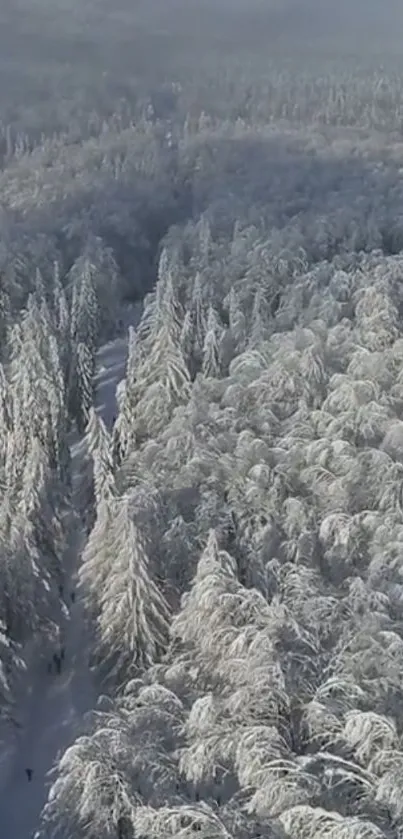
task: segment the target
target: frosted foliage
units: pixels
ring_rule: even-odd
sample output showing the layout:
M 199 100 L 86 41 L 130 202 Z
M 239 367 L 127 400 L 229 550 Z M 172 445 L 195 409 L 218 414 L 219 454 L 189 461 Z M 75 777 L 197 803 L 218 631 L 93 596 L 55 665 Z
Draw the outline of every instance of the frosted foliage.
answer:
M 222 336 L 222 329 L 219 324 L 217 316 L 212 307 L 210 306 L 208 314 L 206 332 L 203 347 L 203 362 L 202 367 L 204 376 L 218 377 L 220 372 L 220 340 Z
M 137 810 L 134 822 L 136 833 L 149 839 L 158 839 L 161 835 L 178 839 L 191 839 L 196 831 L 202 839 L 232 839 L 218 815 L 207 805 L 202 804 L 198 806 L 164 807 L 156 809 L 142 807 Z
M 395 460 L 403 464 L 403 421 L 393 421 L 388 427 L 384 438 L 382 442 L 382 449 L 386 452 Z
M 51 788 L 48 802 L 44 811 L 44 820 L 49 822 L 58 835 L 58 827 L 68 830 L 68 835 L 86 835 L 94 839 L 102 836 L 108 839 L 115 837 L 118 821 L 123 816 L 132 816 L 137 799 L 132 789 L 131 771 L 124 773 L 119 768 L 123 762 L 130 767 L 131 761 L 129 753 L 130 743 L 122 734 L 119 726 L 114 725 L 99 729 L 92 737 L 81 737 L 65 753 L 58 766 L 59 777 Z
M 0 87 L 0 802 L 3 836 L 34 836 L 52 762 L 57 756 L 38 839 L 187 839 L 198 834 L 212 839 L 403 839 L 403 145 L 403 71 L 396 47 L 402 15 L 397 2 L 392 27 L 388 4 L 350 3 L 291 2 L 199 3 L 196 16 L 179 0 L 158 20 L 159 3 L 121 4 L 104 20 L 95 3 L 85 3 L 85 44 L 79 44 L 79 60 L 64 60 L 84 21 L 78 3 L 53 3 L 51 22 L 43 0 L 21 0 L 4 14 L 1 67 L 16 70 Z M 18 49 L 14 10 L 33 38 L 40 27 L 39 49 Z M 141 41 L 128 46 L 128 31 Z
M 286 829 L 287 834 L 294 834 L 305 839 L 319 839 L 319 837 L 328 837 L 328 839 L 383 839 L 384 833 L 374 825 L 363 820 L 353 818 L 343 819 L 338 813 L 321 809 L 320 807 L 302 806 L 295 806 L 279 818 Z
M 232 557 L 225 552 L 219 549 L 217 538 L 215 531 L 211 530 L 209 534 L 206 546 L 199 560 L 197 568 L 196 581 L 200 580 L 207 575 L 216 571 L 236 577 L 236 564 Z
M 149 351 L 138 368 L 137 379 L 133 401 L 133 412 L 131 417 L 132 431 L 135 437 L 141 438 L 155 434 L 162 430 L 169 421 L 175 408 L 182 403 L 187 401 L 190 394 L 190 377 L 179 344 L 179 336 L 177 339 L 168 322 L 163 324 L 153 338 Z
M 23 512 L 28 517 L 36 512 L 40 516 L 40 499 L 49 481 L 49 468 L 45 451 L 38 440 L 34 438 L 30 443 L 29 449 L 23 476 L 23 491 L 21 501 Z
M 359 761 L 367 764 L 369 761 L 378 750 L 389 750 L 395 748 L 398 743 L 398 737 L 395 725 L 392 721 L 369 712 L 365 713 L 357 711 L 350 711 L 346 716 L 344 735 L 346 739 L 354 748 Z
M 180 338 L 180 346 L 185 360 L 189 363 L 191 359 L 193 350 L 194 324 L 194 321 L 191 310 L 187 310 L 184 317 L 181 329 Z
M 126 374 L 127 390 L 133 387 L 136 377 L 136 368 L 139 360 L 140 348 L 137 333 L 133 326 L 129 326 L 128 335 L 128 346 L 126 366 Z
M 94 276 L 93 267 L 88 259 L 84 258 L 78 260 L 71 270 L 71 275 L 73 279 L 70 328 L 72 341 L 77 345 L 81 343 L 85 344 L 91 353 L 95 348 L 97 336 L 98 324 L 98 304 Z
M 86 430 L 86 439 L 89 452 L 93 460 L 93 477 L 96 502 L 98 506 L 102 500 L 111 498 L 114 494 L 114 484 L 113 463 L 111 451 L 111 440 L 102 419 L 98 416 L 92 407 L 89 412 L 88 423 Z
M 79 573 L 79 583 L 82 588 L 89 614 L 95 617 L 99 611 L 101 598 L 107 581 L 110 568 L 114 534 L 112 526 L 113 520 L 113 508 L 106 500 L 102 500 L 97 509 L 97 514 L 94 526 L 91 531 L 83 553 L 82 562 Z
M 234 288 L 232 287 L 226 301 L 228 309 L 230 330 L 239 351 L 242 351 L 244 341 L 246 334 L 246 327 L 245 316 L 242 311 Z
M 396 308 L 392 303 L 388 296 L 371 287 L 363 291 L 356 306 L 356 315 L 357 325 L 363 344 L 371 350 L 377 351 L 391 345 L 399 335 L 398 324 L 398 312 Z
M 0 365 L 0 426 L 2 430 L 2 445 L 4 448 L 4 437 L 11 425 L 11 413 L 10 392 L 3 365 Z
M 99 638 L 99 655 L 102 662 L 102 670 L 119 682 L 125 673 L 129 674 L 150 665 L 160 656 L 166 646 L 170 613 L 164 598 L 149 575 L 149 561 L 141 535 L 131 519 L 127 502 L 117 502 L 120 508 L 116 516 L 113 527 L 114 534 L 110 559 L 110 567 L 100 599 L 100 611 L 97 623 Z
M 205 310 L 203 299 L 202 280 L 200 273 L 197 273 L 194 280 L 192 293 L 192 297 L 190 309 L 193 315 L 194 325 L 194 350 L 197 357 L 201 354 L 205 338 L 207 325 Z
M 289 749 L 285 741 L 274 727 L 260 727 L 256 726 L 245 730 L 237 745 L 235 759 L 239 779 L 241 787 L 258 787 L 265 783 L 268 775 L 270 763 L 275 761 L 280 768 L 282 760 L 284 767 L 291 756 Z
M 170 577 L 176 579 L 178 586 L 182 583 L 184 576 L 190 578 L 193 570 L 195 551 L 196 547 L 195 540 L 194 528 L 186 524 L 181 515 L 172 520 L 170 526 L 163 535 L 162 544 L 164 552 L 164 568 L 168 565 L 167 571 Z
M 107 710 L 96 710 L 88 722 L 88 734 L 78 738 L 75 744 L 67 750 L 58 765 L 58 778 L 53 784 L 44 813 L 44 821 L 50 831 L 60 828 L 69 831 L 102 830 L 101 835 L 114 837 L 119 826 L 124 822 L 128 827 L 133 824 L 145 798 L 153 805 L 160 805 L 172 792 L 175 785 L 174 768 L 171 752 L 175 745 L 175 731 L 182 720 L 183 708 L 179 699 L 163 686 L 143 687 L 133 681 L 127 683 L 123 696 L 115 702 L 105 697 L 98 704 L 108 705 Z M 148 737 L 151 730 L 154 738 Z
M 76 363 L 77 385 L 77 409 L 79 421 L 79 428 L 83 429 L 89 420 L 89 416 L 93 401 L 93 383 L 94 365 L 92 355 L 90 350 L 85 343 L 80 342 L 77 346 L 77 359 Z

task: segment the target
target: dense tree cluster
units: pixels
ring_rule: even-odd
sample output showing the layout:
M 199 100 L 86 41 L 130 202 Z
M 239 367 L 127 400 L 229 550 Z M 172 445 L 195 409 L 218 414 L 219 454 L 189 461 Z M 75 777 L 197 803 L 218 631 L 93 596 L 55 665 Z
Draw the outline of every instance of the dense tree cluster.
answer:
M 18 716 L 17 697 L 30 643 L 43 650 L 53 633 L 79 513 L 85 526 L 80 545 L 79 590 L 92 644 L 87 657 L 100 697 L 75 740 L 58 760 L 38 835 L 47 839 L 187 839 L 197 833 L 204 839 L 403 839 L 403 816 L 403 377 L 402 70 L 375 66 L 295 64 L 280 56 L 241 67 L 225 54 L 214 63 L 171 64 L 171 78 L 138 80 L 122 99 L 92 104 L 71 100 L 47 114 L 54 129 L 40 137 L 34 115 L 1 113 L 0 235 L 0 736 Z M 118 413 L 110 428 L 94 408 L 94 377 L 98 345 L 116 335 L 124 306 L 143 299 L 141 322 L 129 329 L 126 370 L 117 392 Z M 73 490 L 71 442 L 82 436 L 85 448 Z
M 0 566 L 0 623 L 3 654 L 0 662 L 4 695 L 1 717 L 18 723 L 18 709 L 14 709 L 13 694 L 24 666 L 24 648 L 36 635 L 44 650 L 58 631 L 55 617 L 61 609 L 60 593 L 68 563 L 69 532 L 74 521 L 71 503 L 70 430 L 73 422 L 79 430 L 87 423 L 92 401 L 94 361 L 100 329 L 104 326 L 98 312 L 106 288 L 115 295 L 114 272 L 110 270 L 103 280 L 98 262 L 83 257 L 74 262 L 68 275 L 62 278 L 59 263 L 43 265 L 44 274 L 37 268 L 31 291 L 24 264 L 20 265 L 20 277 L 5 275 L 3 286 L 4 300 L 0 376 L 1 497 L 0 504 L 2 559 Z M 104 302 L 104 321 L 111 310 Z M 104 258 L 107 253 L 98 242 L 98 251 Z M 23 308 L 18 310 L 21 293 L 25 301 Z
M 146 296 L 141 323 L 130 334 L 126 376 L 119 388 L 119 412 L 111 438 L 92 413 L 87 442 L 93 457 L 96 519 L 83 555 L 80 585 L 94 631 L 93 665 L 105 694 L 83 734 L 62 758 L 44 815 L 51 834 L 90 837 L 182 835 L 229 836 L 400 836 L 403 828 L 400 791 L 402 724 L 402 591 L 399 555 L 402 530 L 403 442 L 401 375 L 403 345 L 400 322 L 403 305 L 399 223 L 390 219 L 402 182 L 370 164 L 314 156 L 308 161 L 289 149 L 276 154 L 284 178 L 271 170 L 273 192 L 251 205 L 246 196 L 259 186 L 256 179 L 245 184 L 244 206 L 215 197 L 223 171 L 210 156 L 195 176 L 197 191 L 217 176 L 203 214 L 169 230 L 161 245 L 156 289 Z M 381 184 L 395 196 L 377 205 L 371 197 Z M 299 212 L 285 211 L 300 178 Z M 231 152 L 230 141 L 220 153 L 240 159 L 242 143 Z M 232 180 L 242 199 L 241 174 L 237 168 Z M 339 189 L 329 192 L 329 177 Z M 284 158 L 295 162 L 287 172 Z

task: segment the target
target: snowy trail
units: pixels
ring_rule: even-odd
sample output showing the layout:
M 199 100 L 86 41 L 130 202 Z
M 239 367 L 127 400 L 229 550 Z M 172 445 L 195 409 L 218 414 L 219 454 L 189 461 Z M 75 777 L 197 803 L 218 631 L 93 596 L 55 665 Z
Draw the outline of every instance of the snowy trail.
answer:
M 79 602 L 71 603 L 70 593 L 75 590 L 77 567 L 84 539 L 80 520 L 77 515 L 77 526 L 72 528 L 72 538 L 66 558 L 68 586 L 64 594 L 66 606 L 56 618 L 61 627 L 65 648 L 65 659 L 60 675 L 47 672 L 47 658 L 37 660 L 26 676 L 26 694 L 18 710 L 22 726 L 13 737 L 14 747 L 8 759 L 6 776 L 0 790 L 0 839 L 32 839 L 38 827 L 40 813 L 46 801 L 51 779 L 48 774 L 58 757 L 74 740 L 83 713 L 95 706 L 96 696 L 88 666 L 88 645 L 85 635 L 85 624 Z M 96 395 L 96 407 L 109 428 L 116 412 L 116 385 L 123 378 L 127 351 L 127 338 L 119 338 L 101 347 L 97 356 Z M 73 471 L 73 498 L 81 461 L 82 441 L 72 446 Z M 25 768 L 33 768 L 32 780 L 28 783 Z M 139 319 L 131 316 L 131 323 Z

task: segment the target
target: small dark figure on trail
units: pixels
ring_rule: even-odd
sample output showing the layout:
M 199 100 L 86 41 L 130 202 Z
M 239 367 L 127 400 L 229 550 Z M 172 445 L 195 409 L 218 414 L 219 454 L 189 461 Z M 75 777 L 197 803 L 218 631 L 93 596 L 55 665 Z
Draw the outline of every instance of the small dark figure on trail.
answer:
M 74 603 L 75 601 L 75 593 L 76 592 L 72 591 L 70 596 L 71 598 L 71 602 Z
M 116 415 L 114 415 L 112 419 L 112 424 L 115 425 L 116 421 Z
M 59 586 L 59 596 L 62 597 L 63 597 L 64 589 L 63 585 L 61 583 Z
M 25 770 L 27 777 L 27 778 L 29 782 L 32 780 L 33 770 L 29 768 L 26 768 Z

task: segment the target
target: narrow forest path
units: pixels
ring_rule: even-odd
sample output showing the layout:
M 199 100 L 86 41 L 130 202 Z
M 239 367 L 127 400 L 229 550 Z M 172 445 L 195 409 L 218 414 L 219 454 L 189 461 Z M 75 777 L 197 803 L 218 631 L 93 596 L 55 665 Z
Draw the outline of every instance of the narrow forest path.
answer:
M 0 839 L 32 839 L 38 827 L 40 814 L 46 801 L 50 782 L 49 773 L 57 758 L 74 740 L 82 715 L 96 704 L 96 695 L 88 665 L 88 648 L 85 625 L 79 601 L 72 602 L 71 595 L 75 590 L 79 559 L 85 538 L 78 512 L 75 507 L 71 529 L 71 536 L 66 557 L 66 588 L 64 592 L 65 606 L 55 618 L 60 627 L 65 650 L 65 657 L 60 674 L 48 671 L 49 660 L 38 651 L 37 658 L 30 667 L 26 677 L 26 690 L 17 710 L 21 726 L 16 734 L 0 790 Z M 112 341 L 100 348 L 97 358 L 96 393 L 96 408 L 109 428 L 116 411 L 116 386 L 124 375 L 127 347 L 127 336 Z M 79 440 L 71 446 L 73 475 L 73 501 L 75 496 L 82 458 L 83 442 Z M 33 770 L 32 780 L 28 782 L 26 767 Z M 130 322 L 136 321 L 132 314 Z

